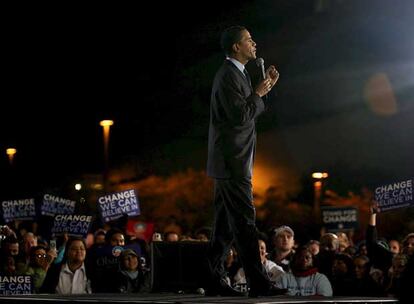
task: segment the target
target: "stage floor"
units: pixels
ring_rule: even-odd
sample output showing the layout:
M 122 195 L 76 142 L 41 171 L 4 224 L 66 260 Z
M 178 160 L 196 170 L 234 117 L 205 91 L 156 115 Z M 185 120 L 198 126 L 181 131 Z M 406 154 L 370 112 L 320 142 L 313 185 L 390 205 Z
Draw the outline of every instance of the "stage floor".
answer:
M 392 298 L 369 298 L 337 297 L 331 298 L 295 297 L 279 296 L 258 298 L 238 297 L 209 297 L 193 294 L 154 293 L 148 294 L 99 294 L 70 296 L 48 295 L 24 295 L 0 296 L 0 303 L 19 303 L 26 302 L 47 303 L 51 302 L 58 303 L 149 303 L 169 304 L 174 303 L 183 303 L 188 304 L 192 303 L 203 304 L 238 304 L 247 303 L 267 304 L 298 303 L 397 303 L 398 301 Z

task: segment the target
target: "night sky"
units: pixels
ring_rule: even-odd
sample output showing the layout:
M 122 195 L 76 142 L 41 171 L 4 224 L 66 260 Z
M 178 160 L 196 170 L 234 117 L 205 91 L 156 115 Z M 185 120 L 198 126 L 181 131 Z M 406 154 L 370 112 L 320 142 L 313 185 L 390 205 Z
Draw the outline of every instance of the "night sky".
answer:
M 3 30 L 2 97 L 0 128 L 1 180 L 7 181 L 10 171 L 4 151 L 10 145 L 18 149 L 14 165 L 21 179 L 37 187 L 60 183 L 81 174 L 101 172 L 103 165 L 102 129 L 98 124 L 101 119 L 113 119 L 115 123 L 111 130 L 110 165 L 115 166 L 132 157 L 138 158 L 145 173 L 166 175 L 190 167 L 204 170 L 206 158 L 210 87 L 214 74 L 224 58 L 219 47 L 219 36 L 222 29 L 235 24 L 246 25 L 258 45 L 258 56 L 263 57 L 266 65 L 274 63 L 281 75 L 278 86 L 269 98 L 269 110 L 258 122 L 259 136 L 257 166 L 270 172 L 282 169 L 302 175 L 315 170 L 328 170 L 350 185 L 357 179 L 366 184 L 412 176 L 414 165 L 414 72 L 413 5 L 411 1 L 334 1 L 326 11 L 316 12 L 312 1 L 261 1 L 241 1 L 236 7 L 213 1 L 141 4 L 133 6 L 57 7 L 44 10 L 40 7 L 10 10 Z M 246 65 L 254 79 L 258 77 L 258 68 L 252 62 Z M 267 182 L 271 183 L 281 175 L 268 173 Z

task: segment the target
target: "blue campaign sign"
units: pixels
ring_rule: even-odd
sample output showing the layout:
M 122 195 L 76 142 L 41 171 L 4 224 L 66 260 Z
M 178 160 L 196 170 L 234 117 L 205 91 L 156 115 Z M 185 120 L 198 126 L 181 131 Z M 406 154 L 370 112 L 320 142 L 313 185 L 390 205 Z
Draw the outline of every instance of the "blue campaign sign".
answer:
M 358 226 L 358 212 L 356 208 L 352 207 L 321 207 L 322 216 L 322 220 L 326 229 L 330 231 L 347 230 L 352 229 L 356 229 Z
M 78 236 L 86 238 L 92 221 L 92 216 L 84 215 L 56 215 L 54 219 L 54 224 L 52 230 L 53 235 L 60 235 L 67 232 L 70 236 Z
M 6 223 L 15 220 L 33 220 L 36 215 L 35 205 L 35 201 L 33 197 L 29 199 L 20 199 L 16 200 L 2 201 L 1 206 L 2 204 L 3 217 Z
M 17 275 L 13 276 L 0 276 L 0 295 L 12 295 L 31 294 L 33 291 L 32 277 L 27 275 Z
M 139 202 L 135 190 L 131 189 L 102 196 L 98 198 L 98 204 L 101 215 L 104 222 L 108 222 L 115 219 L 119 218 L 126 214 L 129 216 L 136 216 L 140 214 Z
M 59 214 L 73 214 L 75 210 L 76 201 L 71 200 L 63 198 L 50 194 L 45 194 L 43 197 L 41 208 L 41 214 L 44 215 L 53 216 Z
M 378 204 L 380 211 L 384 211 L 412 206 L 414 206 L 413 195 L 413 186 L 414 182 L 412 178 L 400 181 L 394 182 L 378 186 L 374 189 L 375 199 Z

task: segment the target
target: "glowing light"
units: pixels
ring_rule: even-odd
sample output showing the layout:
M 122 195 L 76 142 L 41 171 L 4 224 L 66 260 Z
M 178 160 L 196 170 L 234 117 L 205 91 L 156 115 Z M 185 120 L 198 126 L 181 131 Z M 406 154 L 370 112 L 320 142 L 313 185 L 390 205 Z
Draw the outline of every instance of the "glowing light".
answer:
M 316 179 L 321 179 L 326 178 L 328 177 L 328 173 L 324 172 L 314 172 L 313 174 L 312 172 L 312 177 Z
M 109 127 L 113 125 L 114 124 L 113 120 L 104 120 L 100 121 L 100 126 L 105 127 Z
M 6 151 L 6 153 L 8 156 L 10 164 L 13 164 L 14 155 L 18 152 L 17 151 L 15 148 L 7 148 Z
M 80 183 L 76 183 L 78 184 L 75 184 L 75 188 L 78 192 L 79 191 L 82 189 L 82 185 Z

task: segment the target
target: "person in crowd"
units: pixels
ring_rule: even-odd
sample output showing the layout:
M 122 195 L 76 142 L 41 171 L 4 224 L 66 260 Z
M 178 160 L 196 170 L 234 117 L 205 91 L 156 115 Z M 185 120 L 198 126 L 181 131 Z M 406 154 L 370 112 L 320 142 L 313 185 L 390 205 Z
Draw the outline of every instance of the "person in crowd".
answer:
M 295 242 L 294 237 L 294 233 L 293 229 L 288 226 L 284 225 L 273 230 L 273 234 L 271 239 L 273 247 L 271 252 L 269 256 L 269 259 L 274 262 L 279 266 L 286 272 L 290 271 L 290 262 L 292 257 L 294 253 L 294 248 Z
M 400 252 L 401 247 L 399 241 L 394 239 L 392 239 L 388 241 L 388 245 L 389 247 L 391 252 L 395 254 L 401 253 Z
M 371 268 L 371 264 L 369 258 L 366 256 L 358 256 L 354 258 L 354 269 L 356 278 L 353 293 L 354 296 L 384 296 L 385 294 L 380 284 L 371 276 L 370 272 Z
M 169 242 L 178 242 L 179 240 L 179 236 L 176 232 L 170 231 L 169 231 L 164 234 L 164 241 Z
M 286 272 L 276 278 L 276 286 L 282 289 L 287 289 L 287 295 L 296 296 L 326 296 L 328 297 L 333 295 L 332 287 L 330 282 L 324 274 L 319 273 L 317 268 L 313 264 L 313 256 L 308 247 L 303 245 L 302 247 L 298 248 L 292 258 L 291 267 L 291 272 Z
M 140 258 L 136 252 L 132 249 L 126 249 L 121 252 L 119 263 L 119 269 L 115 275 L 113 280 L 115 288 L 114 292 L 127 293 L 148 292 L 150 291 L 148 271 L 147 273 L 140 265 Z
M 404 271 L 407 265 L 408 261 L 408 255 L 401 253 L 397 253 L 393 258 L 392 262 L 392 266 L 389 270 L 386 280 L 384 284 L 385 288 L 385 292 L 386 292 L 388 296 L 396 296 L 402 292 L 400 291 L 401 285 L 401 278 Z
M 214 198 L 215 216 L 208 257 L 211 273 L 211 283 L 207 290 L 209 295 L 217 294 L 224 295 L 235 295 L 240 294 L 229 286 L 224 278 L 225 274 L 224 263 L 229 250 L 234 243 L 236 247 L 250 287 L 249 296 L 256 297 L 276 292 L 271 291 L 272 286 L 261 263 L 258 248 L 257 230 L 255 220 L 255 208 L 253 203 L 252 178 L 256 141 L 256 119 L 265 109 L 264 96 L 269 93 L 279 78 L 279 74 L 274 66 L 270 66 L 263 75 L 265 79 L 260 80 L 258 85 L 253 88 L 245 65 L 251 60 L 256 59 L 256 45 L 249 31 L 244 26 L 232 26 L 223 31 L 221 37 L 221 45 L 226 58 L 214 77 L 211 95 L 207 169 L 208 176 L 214 179 Z
M 195 234 L 195 239 L 200 241 L 207 242 L 208 242 L 211 234 L 211 229 L 207 227 L 203 227 L 199 229 L 198 229 Z
M 45 246 L 37 246 L 31 247 L 30 252 L 30 260 L 27 268 L 23 274 L 31 276 L 33 281 L 34 292 L 38 293 L 44 281 L 48 270 L 56 256 L 55 252 L 51 249 L 48 253 L 44 247 Z
M 348 248 L 351 244 L 351 242 L 349 239 L 347 234 L 343 232 L 337 232 L 336 235 L 338 236 L 338 240 L 339 244 L 338 247 L 338 251 L 341 252 L 345 251 L 347 247 Z
M 308 241 L 307 245 L 311 252 L 314 257 L 317 256 L 320 250 L 320 242 L 317 240 L 311 240 L 309 241 Z
M 342 253 L 337 253 L 334 258 L 332 268 L 332 277 L 330 281 L 332 285 L 333 291 L 333 296 L 352 296 L 353 288 L 353 283 L 355 278 L 354 271 L 354 266 L 353 259 L 348 254 Z
M 60 264 L 54 264 L 50 267 L 40 291 L 41 292 L 63 294 L 61 295 L 72 294 L 88 294 L 92 292 L 91 287 L 90 280 L 88 276 L 88 272 L 85 265 L 86 251 L 86 243 L 84 239 L 80 238 L 70 238 L 66 244 L 64 261 Z
M 332 233 L 326 233 L 320 237 L 320 250 L 319 254 L 315 258 L 315 264 L 319 271 L 321 273 L 325 275 L 330 279 L 332 278 L 332 271 L 333 261 L 337 253 L 339 253 L 339 241 L 337 235 Z
M 277 278 L 279 276 L 284 272 L 283 268 L 272 261 L 267 259 L 267 256 L 266 243 L 264 239 L 259 239 L 259 249 L 261 260 L 262 263 L 265 269 L 270 280 L 274 282 Z M 236 274 L 234 278 L 234 284 L 238 285 L 239 284 L 247 284 L 243 268 L 240 268 Z

